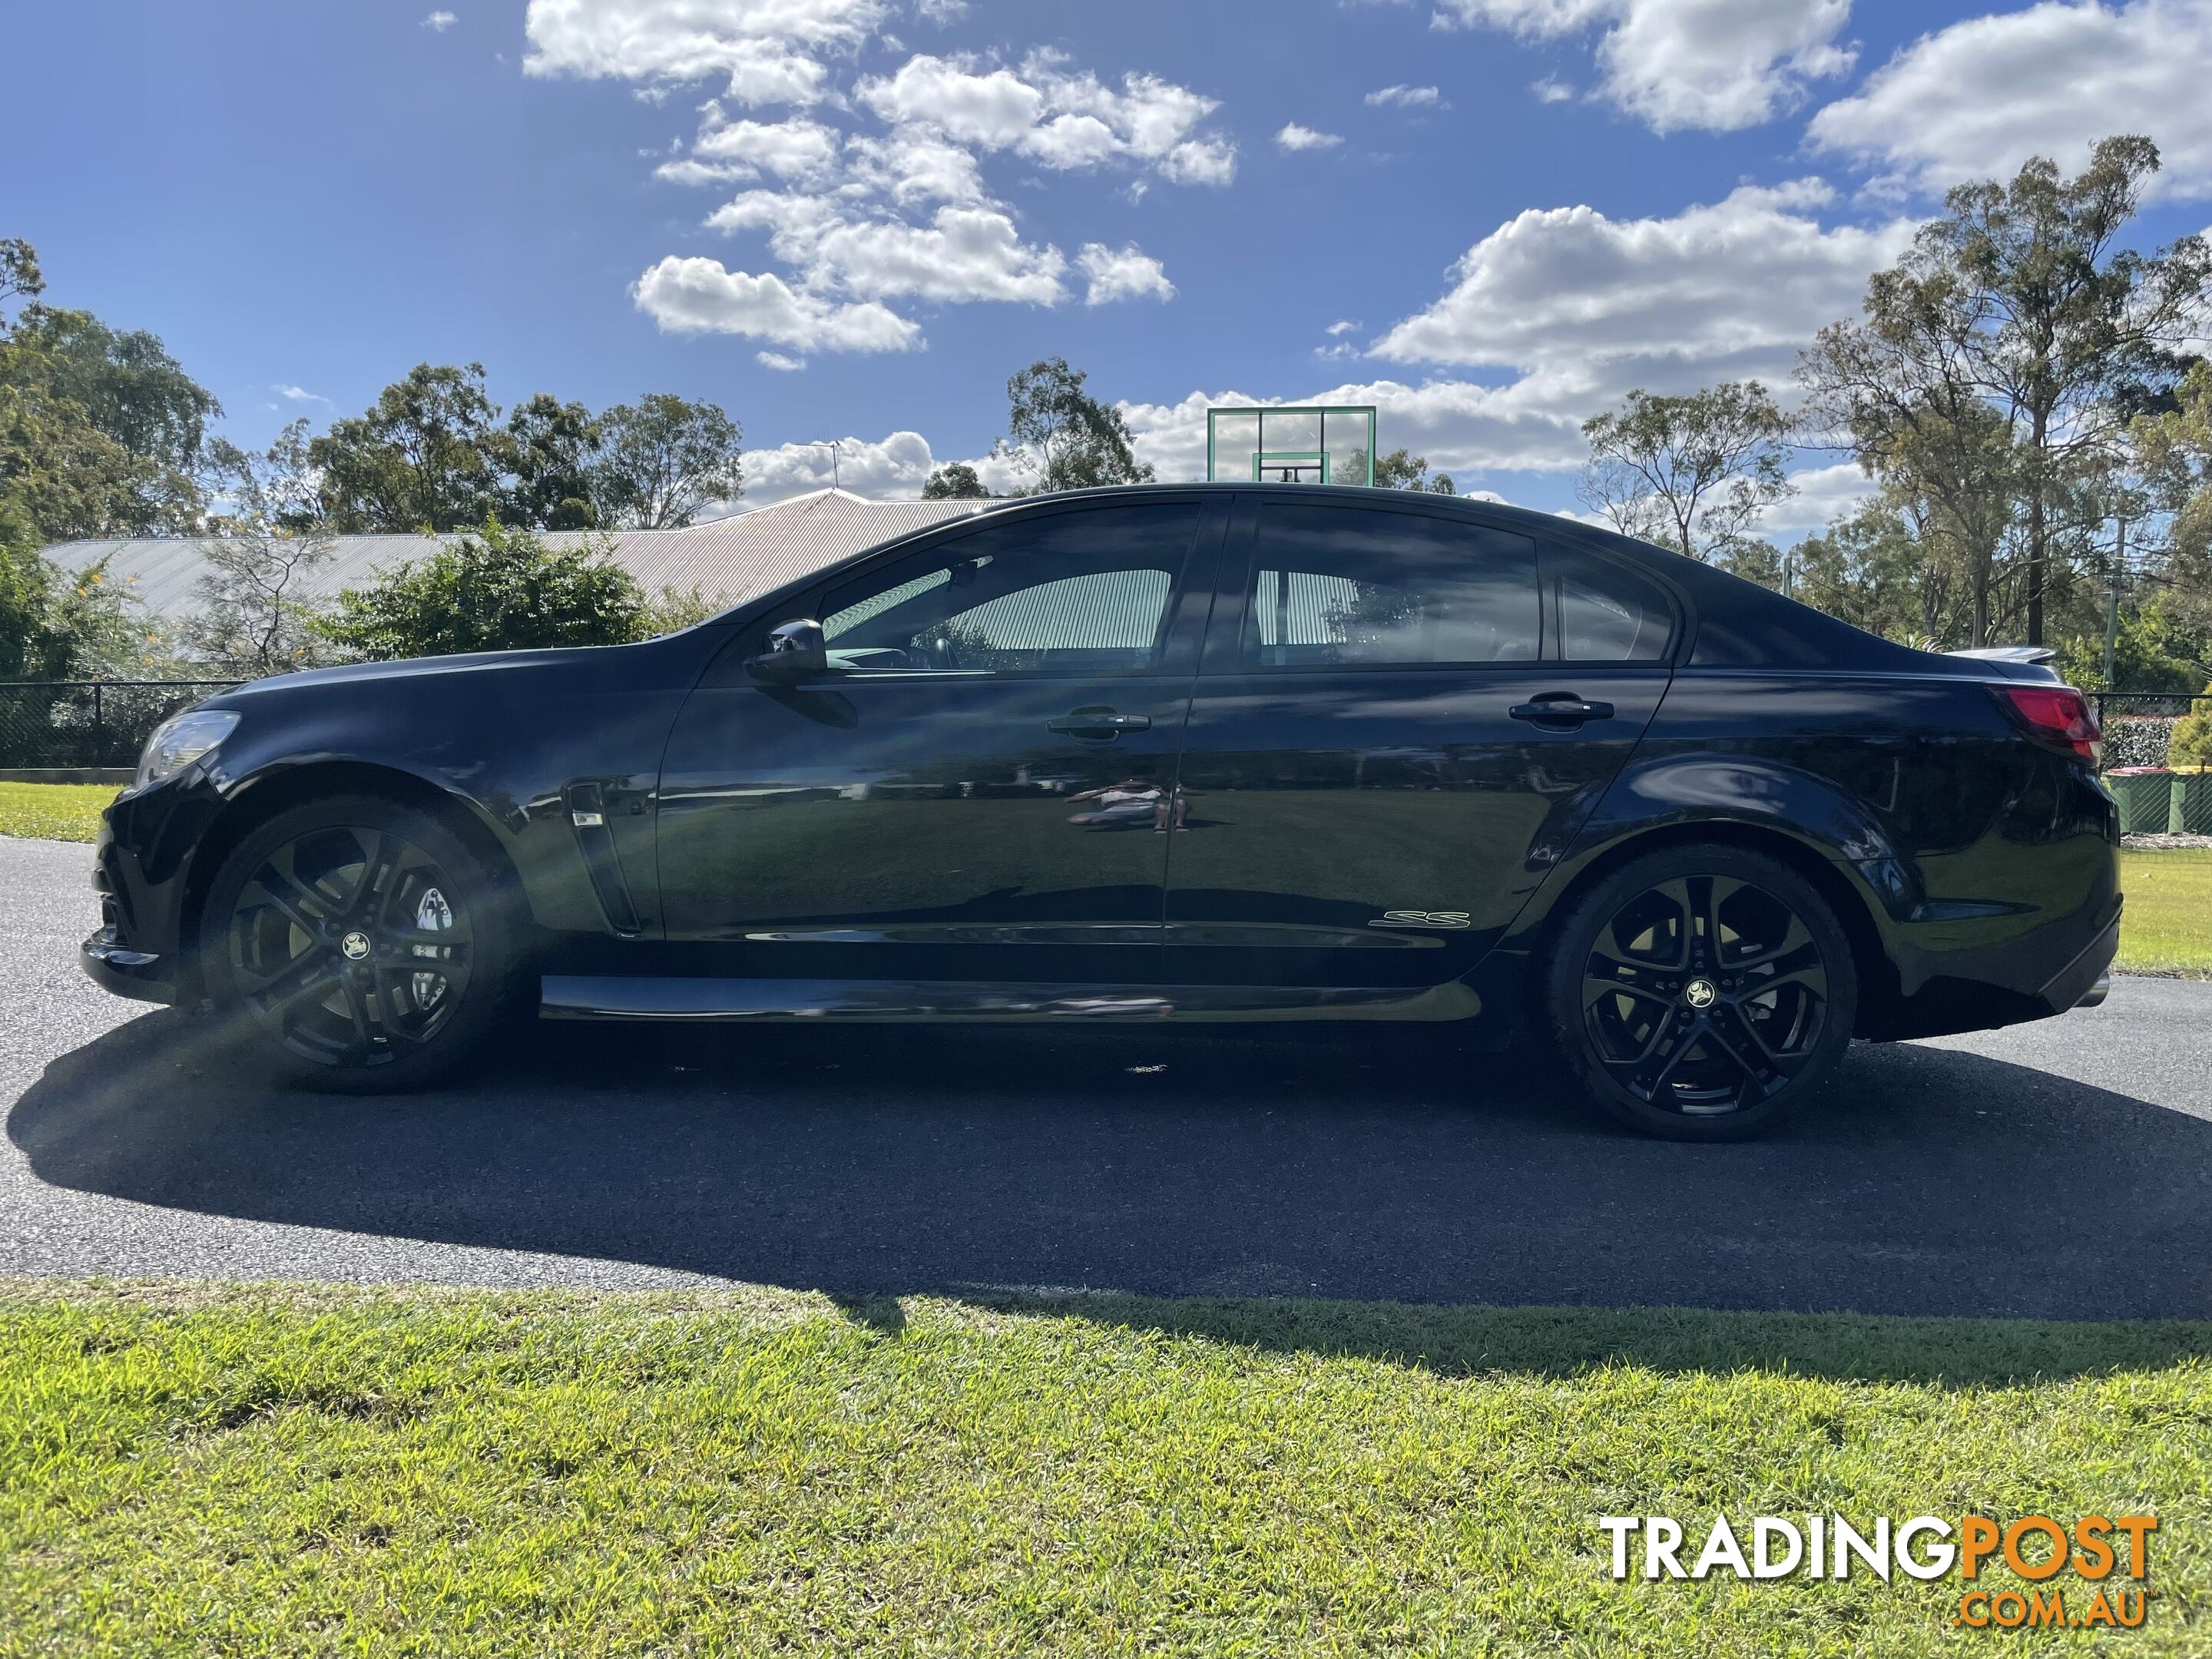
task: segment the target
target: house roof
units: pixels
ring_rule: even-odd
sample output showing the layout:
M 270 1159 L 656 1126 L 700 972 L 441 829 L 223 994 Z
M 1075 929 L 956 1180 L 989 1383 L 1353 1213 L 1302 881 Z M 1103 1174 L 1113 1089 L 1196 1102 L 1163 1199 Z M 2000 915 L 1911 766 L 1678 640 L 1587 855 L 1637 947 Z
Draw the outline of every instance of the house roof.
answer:
M 684 530 L 613 532 L 615 556 L 650 593 L 668 586 L 736 604 L 882 543 L 991 505 L 981 501 L 872 501 L 840 489 L 826 489 Z M 152 614 L 176 620 L 195 610 L 194 585 L 205 570 L 205 538 L 143 538 L 72 541 L 49 545 L 44 556 L 70 574 L 80 574 L 106 560 L 107 581 L 126 585 Z M 345 535 L 331 538 L 331 557 L 303 580 L 303 598 L 326 598 L 346 587 L 363 586 L 405 561 L 422 556 L 440 538 L 425 535 Z M 598 539 L 592 532 L 541 532 L 542 540 L 554 548 L 581 547 Z

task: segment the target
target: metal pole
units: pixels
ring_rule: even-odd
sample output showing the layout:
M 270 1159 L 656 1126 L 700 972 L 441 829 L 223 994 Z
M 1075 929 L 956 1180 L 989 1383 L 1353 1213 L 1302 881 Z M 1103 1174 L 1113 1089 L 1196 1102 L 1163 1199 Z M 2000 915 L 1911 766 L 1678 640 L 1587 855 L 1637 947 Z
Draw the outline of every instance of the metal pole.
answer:
M 2108 576 L 2108 603 L 2102 661 L 2102 674 L 2105 685 L 2109 690 L 2113 684 L 2118 613 L 2118 586 L 2124 562 L 2127 520 L 2124 515 L 2118 518 L 2115 555 Z
M 94 684 L 94 728 L 93 732 L 94 765 L 104 765 L 106 752 L 104 738 L 101 689 L 101 683 L 96 680 Z

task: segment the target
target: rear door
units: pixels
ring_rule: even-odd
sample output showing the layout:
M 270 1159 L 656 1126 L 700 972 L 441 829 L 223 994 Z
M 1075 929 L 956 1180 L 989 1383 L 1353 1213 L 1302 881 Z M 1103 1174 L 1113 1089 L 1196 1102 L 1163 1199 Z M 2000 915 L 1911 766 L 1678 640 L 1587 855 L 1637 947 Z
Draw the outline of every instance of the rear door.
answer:
M 1662 587 L 1622 565 L 1411 503 L 1348 504 L 1273 495 L 1240 497 L 1191 711 L 1178 782 L 1166 904 L 1170 978 L 1193 982 L 1394 986 L 1442 984 L 1471 969 L 1522 908 L 1640 738 L 1666 688 L 1676 612 Z

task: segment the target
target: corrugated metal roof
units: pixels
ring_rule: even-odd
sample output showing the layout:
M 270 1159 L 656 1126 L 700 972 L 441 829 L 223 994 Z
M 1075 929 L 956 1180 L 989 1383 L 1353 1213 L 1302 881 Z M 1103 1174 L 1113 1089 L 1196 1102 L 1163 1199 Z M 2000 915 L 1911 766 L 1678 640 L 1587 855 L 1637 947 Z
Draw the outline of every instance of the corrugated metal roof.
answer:
M 879 544 L 991 505 L 976 501 L 871 501 L 841 490 L 827 489 L 684 530 L 615 532 L 615 556 L 653 594 L 667 586 L 686 592 L 694 588 L 734 605 Z M 106 558 L 107 580 L 127 586 L 152 614 L 176 620 L 195 610 L 194 585 L 205 568 L 204 544 L 199 538 L 123 538 L 60 543 L 44 549 L 46 556 L 68 573 L 79 575 Z M 377 574 L 426 554 L 437 538 L 416 535 L 362 535 L 331 538 L 331 557 L 302 582 L 307 596 L 320 598 L 374 580 Z M 542 539 L 555 548 L 581 546 L 594 539 L 589 532 L 542 532 Z

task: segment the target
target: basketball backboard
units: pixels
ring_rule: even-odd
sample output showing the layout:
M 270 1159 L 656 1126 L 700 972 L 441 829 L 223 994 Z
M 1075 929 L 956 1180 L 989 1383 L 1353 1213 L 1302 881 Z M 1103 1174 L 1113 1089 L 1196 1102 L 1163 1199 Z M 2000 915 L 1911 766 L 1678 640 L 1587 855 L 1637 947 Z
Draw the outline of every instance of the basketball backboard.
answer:
M 1220 408 L 1209 410 L 1207 478 L 1213 481 L 1314 483 L 1372 485 L 1375 448 L 1376 409 L 1371 406 Z

